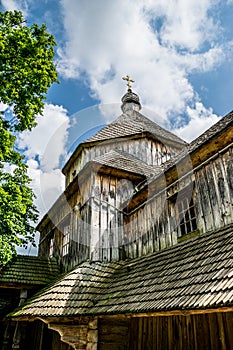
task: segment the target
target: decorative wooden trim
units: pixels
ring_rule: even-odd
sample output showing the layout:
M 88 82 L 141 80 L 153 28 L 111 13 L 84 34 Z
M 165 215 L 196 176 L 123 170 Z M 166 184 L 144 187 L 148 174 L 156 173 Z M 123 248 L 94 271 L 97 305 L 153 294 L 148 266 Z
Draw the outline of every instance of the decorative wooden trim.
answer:
M 77 350 L 82 350 L 86 349 L 93 350 L 97 350 L 98 340 L 98 318 L 93 318 L 83 324 L 78 321 L 76 324 L 72 323 L 61 323 L 63 322 L 55 323 L 52 322 L 48 323 L 48 328 L 58 332 L 61 337 L 61 341 L 65 342 Z

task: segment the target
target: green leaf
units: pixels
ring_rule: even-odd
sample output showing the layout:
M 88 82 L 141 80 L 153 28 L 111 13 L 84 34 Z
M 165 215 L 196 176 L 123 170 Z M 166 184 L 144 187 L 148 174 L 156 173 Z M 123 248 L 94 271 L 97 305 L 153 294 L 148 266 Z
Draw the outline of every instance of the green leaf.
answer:
M 56 44 L 53 36 L 47 32 L 44 23 L 41 27 L 34 23 L 31 27 L 26 26 L 22 13 L 18 11 L 0 12 L 0 101 L 13 107 L 14 120 L 10 122 L 4 118 L 4 114 L 0 113 L 0 266 L 4 265 L 14 256 L 16 245 L 25 246 L 30 242 L 34 242 L 34 229 L 33 224 L 37 219 L 37 211 L 33 203 L 34 195 L 29 186 L 31 181 L 27 175 L 27 168 L 24 163 L 24 159 L 20 153 L 15 150 L 15 133 L 25 130 L 31 130 L 36 124 L 36 116 L 43 111 L 45 95 L 50 87 L 54 82 L 58 82 L 57 75 L 53 61 L 54 57 L 54 47 Z M 11 168 L 11 172 L 6 170 Z

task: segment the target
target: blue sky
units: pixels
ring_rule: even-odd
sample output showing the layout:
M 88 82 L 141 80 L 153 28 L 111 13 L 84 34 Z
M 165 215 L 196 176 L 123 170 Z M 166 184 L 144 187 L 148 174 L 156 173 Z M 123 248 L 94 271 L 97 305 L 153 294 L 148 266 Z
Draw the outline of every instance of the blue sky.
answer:
M 47 101 L 52 104 L 61 105 L 68 111 L 69 115 L 98 103 L 109 103 L 118 102 L 124 92 L 125 86 L 121 79 L 124 74 L 131 74 L 136 81 L 135 88 L 148 108 L 154 107 L 149 92 L 151 85 L 157 88 L 160 84 L 153 82 L 157 72 L 148 74 L 152 71 L 160 71 L 159 77 L 167 79 L 169 84 L 170 78 L 187 79 L 186 89 L 193 88 L 193 92 L 198 95 L 198 100 L 202 102 L 206 108 L 213 108 L 213 112 L 219 115 L 223 115 L 232 109 L 232 100 L 233 84 L 232 77 L 233 1 L 201 0 L 178 0 L 128 1 L 118 0 L 113 2 L 106 0 L 89 1 L 73 0 L 1 0 L 1 10 L 7 10 L 18 9 L 23 11 L 29 25 L 34 22 L 46 24 L 49 31 L 54 34 L 57 43 L 56 54 L 56 61 L 58 65 L 60 85 L 54 84 L 47 96 Z M 191 96 L 186 98 L 181 108 L 177 107 L 177 113 L 182 114 L 185 110 L 185 106 L 196 100 Z M 119 44 L 113 53 L 115 57 L 109 54 L 115 44 Z M 174 108 L 174 101 L 169 101 L 167 108 Z M 183 92 L 182 87 L 178 85 L 179 93 Z M 171 74 L 173 68 L 178 71 Z M 148 62 L 148 67 L 141 66 Z
M 69 115 L 98 103 L 115 103 L 119 101 L 125 90 L 125 86 L 121 79 L 124 74 L 131 74 L 136 81 L 135 88 L 146 106 L 150 108 L 157 109 L 165 114 L 186 114 L 186 107 L 196 101 L 202 102 L 206 109 L 210 108 L 218 115 L 223 115 L 232 109 L 232 98 L 233 86 L 232 77 L 233 1 L 201 0 L 163 0 L 143 1 L 117 0 L 113 2 L 107 0 L 87 1 L 77 0 L 2 0 L 1 10 L 7 10 L 18 9 L 23 11 L 29 25 L 35 22 L 40 23 L 46 23 L 49 31 L 53 33 L 57 42 L 56 55 L 56 62 L 58 66 L 60 85 L 54 84 L 47 96 L 47 102 L 57 105 L 61 105 L 67 110 Z M 160 90 L 156 97 L 156 92 L 150 93 L 152 87 Z M 169 93 L 166 97 L 166 87 Z M 164 100 L 168 98 L 166 106 Z
M 60 84 L 54 84 L 48 93 L 43 117 L 38 117 L 38 126 L 30 133 L 26 132 L 19 137 L 18 145 L 25 153 L 33 188 L 38 196 L 37 203 L 43 214 L 63 189 L 63 181 L 60 171 L 62 164 L 77 140 L 84 134 L 110 121 L 120 113 L 120 100 L 127 89 L 122 77 L 128 74 L 136 81 L 132 89 L 137 92 L 144 107 L 142 113 L 147 114 L 159 124 L 168 128 L 187 141 L 191 141 L 233 108 L 233 0 L 94 0 L 1 0 L 1 10 L 22 10 L 29 26 L 35 22 L 39 24 L 46 23 L 49 32 L 54 34 L 57 44 L 55 58 Z

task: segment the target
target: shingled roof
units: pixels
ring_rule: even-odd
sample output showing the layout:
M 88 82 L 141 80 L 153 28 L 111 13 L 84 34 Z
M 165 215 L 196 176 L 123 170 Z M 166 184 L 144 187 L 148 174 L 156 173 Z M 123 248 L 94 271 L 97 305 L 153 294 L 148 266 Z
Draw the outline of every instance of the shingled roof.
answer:
M 108 167 L 111 167 L 115 169 L 119 169 L 127 172 L 137 174 L 148 177 L 152 176 L 152 175 L 160 173 L 162 167 L 158 166 L 152 166 L 129 154 L 125 152 L 117 150 L 111 150 L 111 151 L 100 156 L 92 160 L 92 162 L 100 165 L 104 165 Z
M 233 224 L 225 228 L 197 237 L 185 242 L 177 244 L 168 249 L 139 258 L 115 263 L 87 262 L 83 263 L 33 299 L 19 311 L 12 315 L 18 317 L 79 316 L 79 315 L 128 314 L 171 311 L 176 310 L 199 310 L 228 306 L 233 306 L 233 258 L 232 254 L 233 244 Z
M 14 260 L 0 270 L 0 285 L 1 287 L 5 285 L 8 286 L 12 285 L 15 286 L 19 285 L 20 286 L 24 285 L 31 286 L 42 286 L 47 284 L 55 277 L 59 274 L 59 267 L 55 258 L 40 257 L 34 256 L 17 255 Z
M 183 158 L 191 154 L 199 148 L 201 148 L 204 144 L 210 140 L 218 134 L 222 133 L 225 129 L 229 128 L 233 123 L 233 111 L 232 111 L 222 118 L 194 140 L 180 151 L 177 155 L 172 158 L 165 163 L 163 165 L 164 170 L 165 170 L 177 163 Z
M 192 164 L 194 167 L 194 163 L 192 157 L 200 149 L 204 150 L 206 143 L 213 141 L 219 134 L 220 136 L 233 125 L 233 111 L 232 111 L 222 118 L 189 144 L 183 147 L 181 151 L 176 155 L 175 155 L 170 159 L 161 165 L 160 173 L 158 170 L 152 177 L 148 178 L 148 182 L 141 186 L 140 191 L 143 191 L 143 188 L 147 190 L 148 184 L 156 183 L 157 180 L 161 175 L 164 176 L 164 173 L 169 171 L 175 166 L 177 167 L 184 159 L 192 160 Z M 223 148 L 222 144 L 217 141 L 215 144 L 216 151 L 212 145 L 211 151 L 216 154 L 220 151 L 219 146 L 223 149 L 226 145 Z M 230 141 L 232 144 L 232 133 L 228 133 L 228 140 L 224 135 L 224 141 L 229 143 Z M 135 197 L 140 195 L 140 192 L 135 192 Z M 131 198 L 131 209 L 133 206 L 133 201 Z M 208 152 L 210 151 L 209 147 L 205 147 Z M 200 158 L 201 157 L 197 156 L 198 162 L 200 162 Z M 210 154 L 211 153 L 207 153 L 209 158 Z M 135 202 L 137 206 L 137 201 L 135 201 Z M 191 163 L 188 164 L 191 166 Z
M 103 128 L 99 131 L 93 136 L 87 139 L 84 143 L 88 143 L 107 140 L 117 138 L 126 137 L 145 132 L 149 133 L 158 138 L 164 140 L 169 140 L 185 146 L 186 142 L 174 134 L 160 126 L 137 111 L 133 110 L 129 110 L 121 115 L 114 121 Z

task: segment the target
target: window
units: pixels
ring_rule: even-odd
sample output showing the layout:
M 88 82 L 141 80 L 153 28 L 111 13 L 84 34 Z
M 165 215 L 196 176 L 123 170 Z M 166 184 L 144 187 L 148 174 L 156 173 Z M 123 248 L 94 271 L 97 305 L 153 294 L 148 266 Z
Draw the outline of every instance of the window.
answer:
M 68 225 L 66 226 L 64 226 L 63 231 L 63 241 L 62 252 L 62 256 L 64 256 L 68 254 L 69 252 L 70 235 L 70 226 Z
M 195 210 L 194 205 L 193 198 L 189 199 L 189 198 L 183 195 L 177 200 L 178 220 L 179 220 L 178 231 L 179 236 L 182 236 L 186 234 L 196 230 L 197 228 Z
M 53 257 L 54 249 L 54 234 L 53 234 L 50 239 L 49 250 L 49 257 Z
M 182 189 L 179 189 L 179 185 L 176 184 L 167 191 L 168 199 L 170 203 L 171 207 L 171 214 L 175 220 L 175 224 L 178 235 L 180 237 L 197 230 L 197 226 L 196 217 L 195 207 L 193 199 L 193 190 L 195 183 L 191 182 Z

